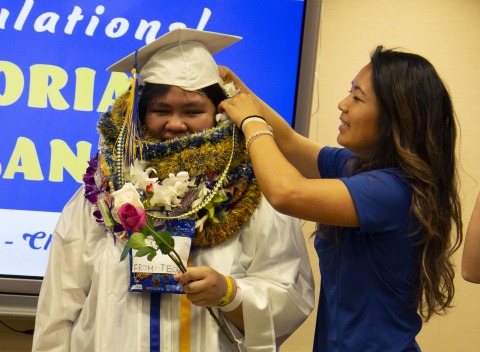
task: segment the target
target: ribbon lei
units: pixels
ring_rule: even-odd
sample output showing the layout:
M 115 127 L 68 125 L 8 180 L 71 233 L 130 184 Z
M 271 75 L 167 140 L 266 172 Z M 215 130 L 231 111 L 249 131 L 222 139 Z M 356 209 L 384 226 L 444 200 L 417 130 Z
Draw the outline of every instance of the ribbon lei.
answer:
M 135 52 L 135 56 L 134 65 L 132 69 L 132 75 L 128 100 L 124 110 L 124 122 L 119 135 L 115 144 L 115 153 L 117 163 L 116 167 L 117 173 L 117 179 L 120 187 L 122 187 L 124 183 L 122 162 L 126 166 L 132 165 L 134 160 L 138 158 L 143 159 L 143 155 L 141 145 L 142 138 L 140 126 L 140 121 L 138 107 L 138 99 L 139 93 L 137 67 L 137 52 Z

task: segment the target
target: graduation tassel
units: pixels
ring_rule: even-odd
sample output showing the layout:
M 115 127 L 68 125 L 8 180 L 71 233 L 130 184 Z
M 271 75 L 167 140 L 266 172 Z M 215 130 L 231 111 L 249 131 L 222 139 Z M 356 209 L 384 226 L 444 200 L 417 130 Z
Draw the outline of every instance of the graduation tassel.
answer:
M 129 96 L 123 113 L 124 121 L 115 145 L 116 166 L 117 176 L 117 182 L 120 187 L 124 186 L 123 166 L 127 167 L 133 164 L 134 160 L 138 157 L 141 159 L 143 158 L 142 147 L 142 138 L 140 124 L 140 120 L 138 114 L 138 93 L 137 56 L 137 52 L 135 52 L 135 57 L 134 66 L 132 69 L 132 75 Z

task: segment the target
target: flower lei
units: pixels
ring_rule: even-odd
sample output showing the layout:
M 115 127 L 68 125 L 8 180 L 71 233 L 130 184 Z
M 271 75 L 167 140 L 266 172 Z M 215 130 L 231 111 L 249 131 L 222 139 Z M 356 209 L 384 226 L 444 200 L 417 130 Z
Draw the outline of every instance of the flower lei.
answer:
M 235 126 L 228 120 L 220 123 L 215 127 L 199 133 L 161 143 L 153 139 L 148 140 L 148 131 L 145 131 L 146 140 L 143 145 L 143 162 L 136 160 L 132 166 L 121 171 L 127 182 L 123 188 L 118 182 L 115 152 L 115 143 L 123 122 L 123 112 L 128 96 L 128 92 L 116 100 L 112 110 L 102 115 L 97 127 L 101 135 L 99 151 L 92 159 L 84 176 L 85 188 L 85 197 L 97 208 L 93 214 L 98 222 L 105 223 L 107 230 L 125 241 L 128 237 L 115 208 L 115 198 L 132 196 L 155 220 L 155 226 L 160 226 L 169 219 L 189 214 L 188 219 L 195 219 L 195 234 L 192 246 L 215 246 L 233 236 L 249 218 L 257 207 L 261 198 L 260 190 L 255 180 L 249 158 L 244 147 L 243 136 L 235 132 Z M 215 189 L 216 192 L 206 205 L 196 211 L 196 207 Z

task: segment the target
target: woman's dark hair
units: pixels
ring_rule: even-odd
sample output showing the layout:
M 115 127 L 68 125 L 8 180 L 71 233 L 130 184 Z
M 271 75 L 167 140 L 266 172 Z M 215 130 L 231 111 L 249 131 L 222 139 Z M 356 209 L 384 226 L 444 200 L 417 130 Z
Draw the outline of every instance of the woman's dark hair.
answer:
M 143 124 L 145 115 L 145 111 L 149 103 L 152 99 L 157 98 L 163 96 L 169 92 L 171 85 L 159 84 L 153 84 L 147 82 L 144 86 L 140 87 L 140 93 L 138 105 L 140 119 Z M 197 91 L 202 93 L 211 100 L 215 107 L 217 108 L 220 103 L 228 97 L 225 92 L 219 84 L 215 82 L 215 84 L 205 87 Z
M 411 212 L 420 223 L 422 253 L 420 266 L 419 289 L 417 293 L 417 301 L 420 313 L 426 321 L 435 313 L 442 314 L 450 307 L 454 294 L 454 267 L 451 261 L 452 254 L 460 247 L 463 237 L 463 229 L 458 191 L 458 177 L 456 163 L 456 151 L 457 123 L 450 95 L 438 74 L 430 62 L 419 55 L 389 50 L 379 46 L 371 54 L 372 74 L 372 84 L 378 101 L 380 138 L 364 167 L 370 168 L 369 164 L 375 167 L 395 166 L 404 172 L 413 190 Z M 455 226 L 453 245 L 451 235 L 453 223 Z
M 426 322 L 434 313 L 443 314 L 451 305 L 454 294 L 454 267 L 451 261 L 452 254 L 460 247 L 463 237 L 463 229 L 458 191 L 458 177 L 455 157 L 457 132 L 456 118 L 449 93 L 435 69 L 429 61 L 418 55 L 387 49 L 379 46 L 371 53 L 372 77 L 372 85 L 377 98 L 379 113 L 379 138 L 367 155 L 357 156 L 350 161 L 348 166 L 350 175 L 375 169 L 393 167 L 400 169 L 410 184 L 413 191 L 411 213 L 420 222 L 416 233 L 420 233 L 421 259 L 419 265 L 420 271 L 418 280 L 419 284 L 416 301 L 420 313 Z M 334 227 L 327 228 L 319 226 L 316 233 L 338 233 Z M 453 240 L 450 235 L 455 224 Z

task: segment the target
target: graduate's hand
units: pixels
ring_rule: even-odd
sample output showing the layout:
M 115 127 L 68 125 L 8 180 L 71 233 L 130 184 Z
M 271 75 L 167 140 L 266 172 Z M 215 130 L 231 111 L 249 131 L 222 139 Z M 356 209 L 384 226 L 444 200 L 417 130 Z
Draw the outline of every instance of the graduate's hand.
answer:
M 206 307 L 212 307 L 216 306 L 220 300 L 227 292 L 227 282 L 224 275 L 210 267 L 204 266 L 198 267 L 188 267 L 185 273 L 179 273 L 175 275 L 175 279 L 183 286 L 186 296 L 194 305 Z

